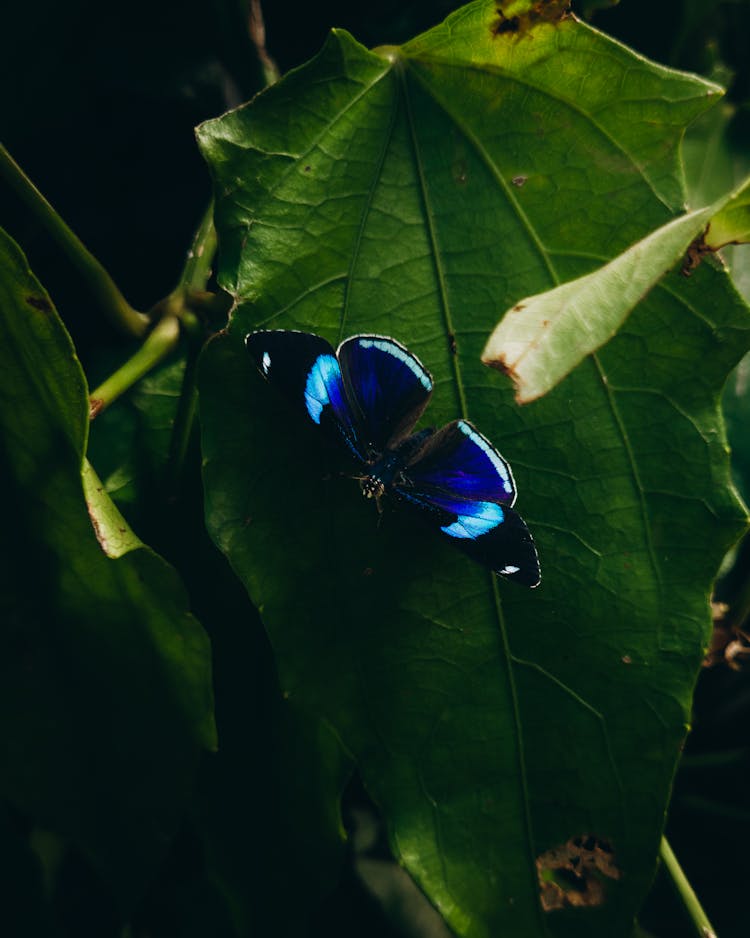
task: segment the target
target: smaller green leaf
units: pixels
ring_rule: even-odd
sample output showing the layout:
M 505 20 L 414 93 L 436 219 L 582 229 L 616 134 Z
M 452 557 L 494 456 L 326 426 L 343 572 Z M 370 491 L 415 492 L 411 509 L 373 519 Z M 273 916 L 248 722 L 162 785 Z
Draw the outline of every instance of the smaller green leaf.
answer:
M 729 244 L 742 244 L 750 242 L 750 180 L 747 180 L 742 186 L 716 214 L 711 220 L 704 239 L 706 246 L 713 250 L 717 250 Z
M 670 222 L 635 244 L 602 268 L 545 292 L 522 300 L 508 311 L 493 331 L 482 354 L 482 362 L 508 373 L 516 385 L 518 403 L 528 403 L 550 391 L 588 355 L 594 352 L 614 336 L 632 310 L 661 277 L 673 267 L 704 228 L 715 210 L 710 207 L 691 212 Z
M 508 374 L 516 385 L 518 403 L 528 403 L 546 394 L 587 357 L 613 338 L 634 308 L 700 237 L 699 253 L 709 253 L 731 243 L 750 241 L 750 177 L 737 189 L 708 206 L 675 218 L 634 244 L 613 260 L 591 273 L 520 301 L 508 310 L 490 336 L 482 355 L 483 362 Z
M 89 461 L 85 459 L 83 464 L 82 477 L 84 493 L 91 521 L 101 548 L 108 557 L 115 559 L 143 545 L 128 525 L 106 492 L 103 485 Z

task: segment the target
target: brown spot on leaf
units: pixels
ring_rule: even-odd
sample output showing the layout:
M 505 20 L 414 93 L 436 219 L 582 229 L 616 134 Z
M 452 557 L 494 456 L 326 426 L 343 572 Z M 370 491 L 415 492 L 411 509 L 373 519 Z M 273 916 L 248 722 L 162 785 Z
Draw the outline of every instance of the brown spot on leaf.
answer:
M 514 380 L 516 379 L 516 374 L 513 367 L 507 363 L 504 359 L 500 358 L 501 359 L 485 360 L 483 363 L 497 370 Z
M 454 332 L 449 332 L 447 336 L 449 349 L 452 355 L 457 355 L 457 344 Z
M 623 664 L 628 665 L 632 664 L 632 660 L 631 656 L 626 654 L 622 656 L 621 660 Z
M 562 845 L 554 847 L 537 857 L 536 862 L 540 891 L 540 898 L 543 909 L 548 912 L 557 909 L 577 907 L 594 907 L 603 905 L 606 900 L 606 880 L 619 880 L 622 874 L 616 864 L 612 846 L 604 839 L 588 833 L 571 838 Z
M 570 0 L 537 0 L 524 12 L 508 16 L 502 11 L 507 4 L 507 0 L 498 0 L 496 7 L 497 18 L 493 20 L 490 28 L 491 34 L 495 37 L 506 36 L 513 37 L 522 36 L 533 27 L 539 23 L 556 23 L 569 16 Z
M 521 303 L 515 305 L 512 309 L 512 311 L 516 312 L 520 312 L 521 311 L 525 308 L 525 304 Z
M 690 277 L 692 273 L 699 265 L 705 255 L 712 253 L 712 249 L 706 244 L 704 239 L 707 229 L 696 238 L 690 245 L 687 250 L 680 272 L 685 277 Z
M 104 399 L 90 398 L 89 419 L 92 420 L 104 409 Z
M 519 174 L 513 177 L 511 181 L 513 185 L 520 188 L 524 185 L 527 180 L 527 177 Z
M 104 529 L 100 524 L 95 512 L 91 504 L 87 502 L 87 510 L 95 535 L 100 546 L 105 554 L 108 554 L 108 550 L 109 544 Z
M 52 307 L 49 301 L 44 297 L 30 295 L 26 297 L 26 302 L 33 307 L 41 312 L 48 313 L 52 311 Z

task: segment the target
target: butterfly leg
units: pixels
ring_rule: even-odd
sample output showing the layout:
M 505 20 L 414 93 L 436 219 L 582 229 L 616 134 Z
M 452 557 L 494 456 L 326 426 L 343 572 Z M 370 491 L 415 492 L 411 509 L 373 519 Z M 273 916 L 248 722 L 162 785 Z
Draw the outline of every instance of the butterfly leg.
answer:
M 379 530 L 384 516 L 384 507 L 382 501 L 382 496 L 379 494 L 375 495 L 375 499 L 378 515 L 377 526 Z

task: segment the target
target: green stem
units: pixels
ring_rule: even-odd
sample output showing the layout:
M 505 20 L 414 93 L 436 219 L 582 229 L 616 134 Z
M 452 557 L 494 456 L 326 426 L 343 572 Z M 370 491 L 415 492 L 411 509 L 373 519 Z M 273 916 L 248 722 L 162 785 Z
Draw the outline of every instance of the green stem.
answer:
M 204 291 L 209 278 L 217 246 L 217 237 L 213 221 L 213 201 L 211 201 L 206 210 L 197 229 L 175 292 L 181 291 L 185 292 L 189 291 L 198 292 Z
M 115 326 L 128 335 L 138 337 L 144 336 L 150 325 L 149 317 L 131 307 L 101 263 L 95 258 L 13 159 L 5 147 L 0 144 L 0 175 L 16 193 L 83 276 L 100 305 Z
M 178 405 L 173 425 L 166 468 L 165 484 L 168 497 L 173 500 L 178 497 L 182 473 L 194 425 L 197 407 L 198 397 L 196 382 L 197 374 L 197 363 L 201 347 L 202 331 L 197 319 L 194 326 L 183 318 L 183 323 L 188 333 L 188 349 Z
M 660 849 L 660 857 L 668 873 L 693 924 L 696 934 L 701 938 L 717 938 L 716 933 L 708 919 L 695 893 L 668 842 L 666 837 L 662 837 Z
M 169 497 L 176 498 L 179 490 L 182 471 L 194 424 L 197 407 L 196 369 L 198 356 L 204 337 L 200 322 L 191 310 L 193 294 L 203 294 L 210 275 L 217 247 L 217 237 L 213 221 L 213 201 L 206 210 L 197 230 L 177 286 L 169 299 L 179 305 L 179 315 L 188 340 L 188 352 L 178 406 L 171 434 L 169 452 L 166 468 L 166 484 Z
M 248 13 L 248 32 L 255 47 L 261 67 L 264 81 L 266 86 L 273 84 L 279 79 L 280 75 L 279 69 L 274 60 L 268 52 L 265 43 L 266 35 L 263 14 L 260 0 L 249 0 Z
M 176 315 L 167 313 L 156 325 L 135 354 L 90 394 L 90 419 L 94 418 L 124 393 L 161 361 L 176 347 L 180 336 L 180 320 Z

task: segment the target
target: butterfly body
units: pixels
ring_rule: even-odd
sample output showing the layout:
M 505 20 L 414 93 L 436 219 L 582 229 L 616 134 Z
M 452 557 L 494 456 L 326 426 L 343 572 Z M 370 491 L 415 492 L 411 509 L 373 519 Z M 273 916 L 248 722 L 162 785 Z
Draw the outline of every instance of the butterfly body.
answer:
M 380 509 L 382 497 L 389 496 L 397 506 L 415 515 L 464 552 L 497 573 L 529 587 L 537 586 L 540 578 L 536 550 L 529 530 L 512 506 L 517 494 L 509 465 L 491 443 L 467 420 L 461 418 L 437 430 L 429 427 L 412 433 L 432 394 L 432 377 L 417 358 L 393 338 L 376 335 L 358 335 L 345 340 L 335 352 L 327 341 L 316 335 L 288 330 L 260 330 L 245 337 L 247 347 L 261 373 L 349 459 L 365 497 L 375 499 Z
M 380 499 L 384 494 L 393 494 L 401 487 L 409 487 L 411 483 L 407 471 L 410 462 L 419 451 L 423 443 L 435 431 L 430 428 L 415 433 L 403 440 L 394 448 L 388 448 L 381 454 L 375 453 L 372 460 L 366 467 L 366 475 L 359 477 L 362 493 L 368 498 Z

